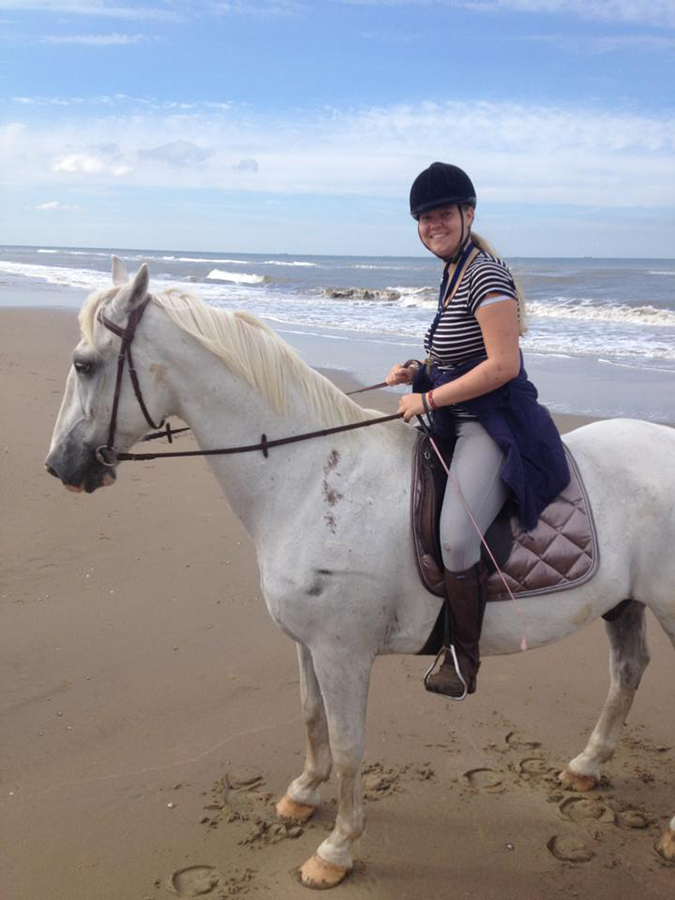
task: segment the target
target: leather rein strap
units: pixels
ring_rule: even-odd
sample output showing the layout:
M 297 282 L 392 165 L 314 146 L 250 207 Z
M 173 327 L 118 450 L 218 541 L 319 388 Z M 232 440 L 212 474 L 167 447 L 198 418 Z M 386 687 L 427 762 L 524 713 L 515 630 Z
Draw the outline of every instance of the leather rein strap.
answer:
M 144 301 L 130 313 L 125 329 L 118 326 L 99 311 L 98 318 L 102 325 L 122 339 L 119 355 L 114 397 L 108 434 L 107 444 L 97 448 L 95 452 L 96 460 L 106 467 L 112 467 L 119 461 L 146 461 L 159 458 L 225 455 L 258 451 L 262 451 L 264 457 L 268 457 L 270 448 L 353 430 L 403 418 L 401 413 L 384 416 L 364 421 L 268 441 L 266 434 L 262 434 L 260 443 L 255 444 L 206 450 L 148 453 L 118 453 L 114 448 L 117 417 L 124 368 L 127 361 L 134 392 L 144 416 L 150 427 L 156 430 L 164 427 L 164 420 L 158 425 L 153 422 L 142 396 L 140 385 L 131 354 L 131 345 L 138 325 L 151 299 L 151 294 Z M 172 431 L 168 423 L 165 431 L 146 436 L 142 441 L 164 436 L 172 443 Z

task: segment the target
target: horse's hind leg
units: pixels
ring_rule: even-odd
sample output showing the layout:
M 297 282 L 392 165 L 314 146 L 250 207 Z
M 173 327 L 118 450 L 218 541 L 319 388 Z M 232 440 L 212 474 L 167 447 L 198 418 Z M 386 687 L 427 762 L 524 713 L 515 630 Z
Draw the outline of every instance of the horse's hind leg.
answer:
M 572 760 L 559 777 L 564 787 L 571 790 L 586 791 L 593 789 L 600 781 L 602 764 L 610 760 L 614 754 L 618 738 L 631 707 L 643 673 L 649 661 L 644 618 L 645 606 L 633 600 L 618 618 L 605 624 L 610 643 L 610 690 L 599 719 L 584 751 Z
M 675 863 L 675 817 L 674 815 L 665 831 L 656 846 L 657 852 L 665 859 Z M 652 609 L 659 622 L 668 635 L 675 648 L 675 612 L 665 611 L 661 609 Z
M 311 816 L 320 803 L 319 785 L 330 777 L 332 762 L 324 702 L 316 676 L 311 656 L 308 649 L 299 644 L 297 645 L 300 670 L 300 683 L 302 710 L 306 729 L 306 755 L 303 773 L 290 784 L 284 797 L 277 803 L 276 810 L 281 817 L 291 819 L 297 822 L 304 822 Z

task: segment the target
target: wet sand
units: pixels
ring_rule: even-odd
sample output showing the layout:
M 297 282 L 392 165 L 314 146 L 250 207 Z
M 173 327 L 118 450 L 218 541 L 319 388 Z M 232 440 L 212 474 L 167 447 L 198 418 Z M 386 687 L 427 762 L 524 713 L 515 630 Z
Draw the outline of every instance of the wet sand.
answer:
M 167 897 L 170 880 L 183 896 L 232 897 L 307 898 L 294 873 L 328 832 L 334 815 L 335 781 L 324 788 L 324 806 L 300 834 L 277 824 L 271 804 L 301 770 L 304 748 L 294 647 L 265 612 L 251 542 L 229 510 L 203 460 L 157 461 L 121 468 L 116 486 L 90 496 L 69 494 L 42 469 L 77 332 L 73 314 L 39 310 L 3 310 L 0 314 L 0 358 L 3 372 L 1 645 L 0 895 L 17 900 L 144 900 Z M 652 657 L 622 742 L 601 789 L 585 796 L 560 791 L 553 775 L 584 746 L 607 691 L 607 646 L 601 622 L 553 648 L 484 662 L 478 695 L 459 705 L 425 693 L 420 682 L 426 663 L 415 657 L 384 657 L 375 664 L 370 697 L 366 762 L 367 824 L 355 870 L 334 895 L 349 898 L 475 898 L 479 900 L 673 898 L 675 869 L 659 860 L 652 845 L 675 810 L 675 732 L 671 646 L 649 616 Z M 367 404 L 391 406 L 396 399 L 385 393 Z M 557 418 L 562 430 L 579 424 L 573 417 Z

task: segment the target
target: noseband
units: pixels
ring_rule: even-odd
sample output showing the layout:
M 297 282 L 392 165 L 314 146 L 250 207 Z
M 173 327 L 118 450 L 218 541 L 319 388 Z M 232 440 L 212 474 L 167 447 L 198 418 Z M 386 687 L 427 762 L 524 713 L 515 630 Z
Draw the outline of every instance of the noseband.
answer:
M 145 300 L 130 313 L 127 322 L 126 327 L 122 328 L 107 318 L 100 310 L 98 314 L 98 321 L 106 328 L 122 339 L 118 360 L 115 388 L 110 422 L 108 432 L 107 443 L 98 447 L 95 452 L 95 456 L 98 462 L 107 467 L 113 467 L 116 463 L 118 458 L 114 446 L 117 418 L 122 381 L 125 365 L 128 361 L 129 374 L 136 398 L 146 420 L 150 427 L 156 430 L 162 428 L 164 421 L 156 425 L 149 413 L 141 392 L 138 376 L 134 366 L 131 350 L 131 345 L 138 325 L 151 299 L 149 294 Z

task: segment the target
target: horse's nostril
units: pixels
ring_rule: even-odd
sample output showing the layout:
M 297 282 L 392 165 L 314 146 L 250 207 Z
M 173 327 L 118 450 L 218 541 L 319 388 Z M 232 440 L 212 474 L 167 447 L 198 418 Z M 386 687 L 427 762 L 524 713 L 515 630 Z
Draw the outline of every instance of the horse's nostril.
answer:
M 47 473 L 57 478 L 59 478 L 59 476 L 57 472 L 50 466 L 46 464 L 45 465 L 45 466 Z

